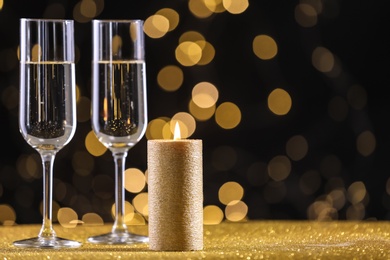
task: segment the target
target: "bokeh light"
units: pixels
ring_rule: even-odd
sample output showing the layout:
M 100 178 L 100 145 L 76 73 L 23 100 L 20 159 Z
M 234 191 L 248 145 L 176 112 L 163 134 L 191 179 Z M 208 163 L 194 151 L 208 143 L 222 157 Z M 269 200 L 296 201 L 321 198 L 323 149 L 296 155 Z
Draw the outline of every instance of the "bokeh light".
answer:
M 97 138 L 93 131 L 90 131 L 87 135 L 85 139 L 85 146 L 89 153 L 93 155 L 94 156 L 100 156 L 104 154 L 107 150 L 107 149 Z
M 193 42 L 198 44 L 200 46 L 198 47 L 204 48 L 205 46 L 205 38 L 200 32 L 196 31 L 187 31 L 182 34 L 181 35 L 178 42 L 179 42 L 179 44 L 186 42 Z
M 273 157 L 268 164 L 268 173 L 271 179 L 275 181 L 281 181 L 287 178 L 289 175 L 291 171 L 291 162 L 286 156 L 280 155 Z
M 78 216 L 76 212 L 71 208 L 67 207 L 62 207 L 64 208 L 60 208 L 57 214 L 58 221 L 62 227 L 69 228 L 74 228 L 77 226 L 78 222 Z
M 166 35 L 166 34 L 170 29 L 170 23 L 168 19 L 164 16 L 159 14 L 154 14 L 156 15 L 152 15 L 145 20 L 144 23 L 144 30 L 145 34 L 149 36 L 151 38 L 160 38 Z
M 162 8 L 156 12 L 156 15 L 160 15 L 165 17 L 169 22 L 169 27 L 168 31 L 171 31 L 175 29 L 178 25 L 180 20 L 180 16 L 179 15 L 174 9 L 168 8 Z
M 279 115 L 286 115 L 290 110 L 292 105 L 292 101 L 291 97 L 287 91 L 283 89 L 279 88 L 276 88 L 269 94 L 268 99 L 268 106 L 269 108 L 274 114 Z
M 204 121 L 208 120 L 213 117 L 214 113 L 215 113 L 216 107 L 215 105 L 212 106 L 207 108 L 203 108 L 198 106 L 194 103 L 192 99 L 191 99 L 189 103 L 188 109 L 192 116 L 198 121 Z
M 169 65 L 167 66 L 166 66 L 160 70 L 157 77 L 157 81 L 160 87 L 165 90 L 168 91 L 175 91 L 179 89 L 182 85 L 184 78 L 183 72 L 180 67 L 173 65 Z
M 80 5 L 80 11 L 81 15 L 82 15 L 87 18 L 94 18 L 97 14 L 97 6 L 94 0 L 81 0 Z
M 181 65 L 186 66 L 193 66 L 197 64 L 201 59 L 202 55 L 202 48 L 196 43 L 188 41 L 186 41 L 179 44 L 175 51 L 175 56 L 177 60 Z
M 135 212 L 135 208 L 134 207 L 130 202 L 126 201 L 125 200 L 124 207 L 124 220 L 126 224 L 131 225 L 136 225 L 145 224 L 145 220 L 139 213 Z M 111 212 L 113 220 L 115 217 L 115 203 L 114 203 L 111 208 Z
M 232 182 L 227 182 L 223 184 L 220 188 L 218 192 L 218 196 L 221 203 L 227 206 L 230 202 L 234 201 L 238 201 L 242 199 L 244 194 L 244 191 L 242 187 L 239 183 L 230 181 Z
M 359 181 L 352 183 L 348 188 L 348 200 L 354 205 L 362 202 L 365 197 L 367 193 L 366 188 L 363 182 Z
M 89 22 L 93 19 L 100 15 L 104 8 L 105 4 L 104 5 L 104 0 L 79 0 L 81 1 L 77 2 L 73 9 L 73 19 L 80 23 L 85 23 Z
M 356 144 L 358 152 L 362 155 L 364 156 L 368 156 L 372 154 L 375 150 L 376 146 L 376 140 L 374 135 L 372 132 L 367 130 L 363 132 L 358 136 Z
M 248 210 L 248 208 L 244 201 L 233 201 L 229 202 L 225 209 L 225 213 L 226 219 L 227 219 L 233 222 L 236 222 L 244 220 L 247 214 Z
M 17 169 L 20 176 L 25 180 L 29 181 L 33 181 L 34 179 L 38 179 L 42 177 L 42 172 L 40 162 L 40 158 L 37 154 L 25 155 L 27 154 L 23 154 L 19 156 L 17 163 Z
M 213 13 L 206 5 L 204 0 L 198 1 L 200 0 L 189 0 L 188 3 L 189 10 L 190 10 L 193 15 L 199 18 L 206 18 L 212 15 Z
M 206 65 L 210 63 L 214 59 L 215 55 L 215 48 L 210 42 L 206 41 L 204 36 L 200 33 L 196 31 L 187 31 L 180 36 L 179 41 L 179 47 L 184 43 L 183 47 L 188 48 L 185 46 L 191 44 L 189 43 L 194 43 L 200 47 L 199 50 L 196 46 L 192 47 L 195 49 L 184 49 L 180 51 L 180 49 L 176 49 L 176 56 L 177 60 L 185 66 L 202 65 Z M 200 50 L 200 55 L 198 54 Z
M 148 207 L 148 193 L 144 192 L 143 192 L 136 195 L 133 200 L 133 203 L 135 210 L 145 217 L 147 218 L 149 214 Z
M 249 6 L 249 1 L 247 0 L 223 0 L 222 4 L 227 11 L 232 14 L 240 14 L 244 12 Z
M 259 58 L 262 60 L 269 60 L 273 58 L 277 55 L 278 51 L 278 47 L 275 41 L 271 36 L 267 35 L 257 35 L 253 40 L 252 46 L 254 54 Z
M 103 219 L 97 214 L 95 213 L 87 213 L 83 215 L 81 221 L 82 219 L 83 225 L 90 226 L 103 225 L 104 223 Z
M 221 13 L 225 11 L 226 11 L 223 4 L 223 0 L 202 0 L 207 8 L 211 11 L 215 13 Z
M 192 100 L 198 107 L 203 108 L 209 108 L 215 105 L 218 100 L 219 94 L 218 89 L 212 84 L 208 82 L 201 82 L 197 84 L 196 84 L 192 90 Z
M 125 182 L 124 184 L 125 188 L 128 192 L 135 193 L 141 192 L 145 187 L 146 184 L 145 177 L 144 173 L 140 170 L 136 168 L 129 168 L 125 170 Z
M 214 47 L 210 42 L 204 41 L 204 43 L 198 41 L 197 44 L 202 47 L 202 54 L 201 58 L 197 64 L 200 65 L 206 65 L 213 61 L 214 58 L 216 54 L 215 48 Z
M 221 128 L 226 129 L 232 129 L 238 126 L 241 121 L 241 112 L 238 106 L 235 104 L 231 102 L 224 102 L 217 107 L 215 114 L 215 119 L 217 123 Z
M 149 121 L 146 133 L 145 132 L 146 137 L 148 140 L 155 139 L 166 139 L 163 137 L 167 135 L 163 132 L 167 130 L 166 129 L 165 126 L 169 123 L 170 119 L 165 117 L 161 117 Z M 171 139 L 171 132 L 169 126 L 168 129 L 168 134 L 169 138 L 167 139 Z
M 81 23 L 86 23 L 91 21 L 91 18 L 86 17 L 82 14 L 81 9 L 82 0 L 74 6 L 73 11 L 73 19 L 78 22 Z
M 218 206 L 214 205 L 208 205 L 204 207 L 203 212 L 203 221 L 204 225 L 215 225 L 219 224 L 223 221 L 224 217 L 224 213 Z
M 333 54 L 327 49 L 323 47 L 319 47 L 315 48 L 312 54 L 312 63 L 315 68 L 319 71 L 324 73 L 331 72 L 334 67 L 335 63 L 335 59 Z
M 297 135 L 292 137 L 288 140 L 288 141 L 286 145 L 286 153 L 292 160 L 297 161 L 301 160 L 302 159 L 307 155 L 309 146 L 307 140 L 301 135 Z
M 311 5 L 302 3 L 303 4 L 298 4 L 295 9 L 295 19 L 300 26 L 305 27 L 312 27 L 316 25 L 318 21 L 317 15 L 318 16 L 316 9 L 312 6 Z
M 14 210 L 10 205 L 4 204 L 0 204 L 0 213 L 1 211 L 0 218 L 0 224 L 3 225 L 12 225 L 15 223 L 16 219 L 16 214 Z

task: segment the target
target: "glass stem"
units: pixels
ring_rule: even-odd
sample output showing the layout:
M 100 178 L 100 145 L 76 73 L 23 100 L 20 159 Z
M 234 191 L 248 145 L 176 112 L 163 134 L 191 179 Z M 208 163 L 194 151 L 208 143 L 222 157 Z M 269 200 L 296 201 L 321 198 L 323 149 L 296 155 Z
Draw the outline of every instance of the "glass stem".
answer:
M 113 154 L 115 165 L 115 221 L 112 229 L 112 233 L 127 233 L 127 227 L 124 220 L 125 212 L 125 200 L 124 181 L 125 161 L 127 156 L 127 152 L 113 152 Z
M 43 168 L 43 208 L 42 206 L 43 222 L 42 227 L 39 234 L 39 237 L 48 238 L 57 236 L 55 232 L 52 225 L 52 202 L 53 180 L 53 167 L 55 156 L 55 152 L 49 152 L 51 153 L 43 152 L 42 151 L 41 156 Z

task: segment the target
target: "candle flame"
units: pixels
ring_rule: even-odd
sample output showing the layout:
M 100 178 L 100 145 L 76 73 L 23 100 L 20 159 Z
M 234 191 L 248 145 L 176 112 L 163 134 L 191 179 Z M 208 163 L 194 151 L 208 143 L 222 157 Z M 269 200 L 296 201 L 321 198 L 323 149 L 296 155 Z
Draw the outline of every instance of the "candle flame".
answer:
M 174 140 L 179 140 L 181 139 L 181 135 L 179 123 L 177 122 L 176 121 L 174 132 Z

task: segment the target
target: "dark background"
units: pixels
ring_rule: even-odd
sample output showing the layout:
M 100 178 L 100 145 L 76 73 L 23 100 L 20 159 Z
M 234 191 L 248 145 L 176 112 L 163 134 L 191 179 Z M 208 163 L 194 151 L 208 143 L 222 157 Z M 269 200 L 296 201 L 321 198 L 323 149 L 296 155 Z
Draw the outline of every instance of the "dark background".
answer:
M 329 192 L 331 180 L 326 176 L 322 176 L 321 186 L 314 194 L 306 195 L 300 191 L 299 181 L 303 173 L 310 169 L 319 170 L 323 158 L 331 155 L 337 157 L 341 165 L 341 171 L 336 175 L 345 194 L 352 183 L 362 181 L 367 189 L 363 219 L 390 219 L 389 151 L 389 99 L 388 90 L 390 86 L 389 17 L 386 1 L 336 1 L 323 1 L 324 12 L 319 15 L 317 26 L 304 29 L 295 22 L 294 9 L 300 1 L 254 0 L 249 1 L 249 8 L 242 14 L 234 15 L 227 12 L 215 14 L 205 19 L 195 18 L 188 9 L 188 2 L 183 0 L 165 1 L 144 0 L 140 1 L 104 1 L 104 10 L 95 18 L 102 19 L 146 19 L 162 8 L 172 8 L 180 14 L 180 21 L 177 28 L 159 40 L 146 37 L 146 52 L 149 112 L 149 120 L 164 116 L 170 117 L 180 111 L 187 111 L 188 98 L 194 85 L 200 81 L 210 81 L 219 88 L 219 103 L 227 101 L 234 102 L 241 110 L 242 120 L 236 128 L 229 130 L 222 129 L 212 120 L 197 123 L 197 128 L 192 138 L 201 138 L 204 144 L 204 205 L 212 204 L 224 207 L 218 200 L 218 189 L 227 181 L 239 182 L 245 191 L 243 200 L 248 206 L 248 219 L 308 219 L 307 210 L 312 203 L 321 199 Z M 18 159 L 23 154 L 36 153 L 23 139 L 18 130 L 17 111 L 17 93 L 9 94 L 9 89 L 18 89 L 18 63 L 16 54 L 19 42 L 19 17 L 42 18 L 49 4 L 58 3 L 64 6 L 65 12 L 61 18 L 73 19 L 73 8 L 80 1 L 39 1 L 5 0 L 0 15 L 0 91 L 2 99 L 0 106 L 1 138 L 0 155 L 0 204 L 8 204 L 16 211 L 17 223 L 41 222 L 41 217 L 38 211 L 42 186 L 41 179 L 26 182 L 18 173 Z M 216 50 L 214 61 L 205 66 L 181 67 L 184 73 L 184 82 L 179 90 L 172 93 L 164 92 L 157 84 L 157 75 L 160 69 L 171 64 L 180 65 L 175 59 L 174 52 L 181 34 L 189 30 L 200 31 Z M 304 160 L 292 163 L 292 170 L 288 178 L 283 181 L 284 193 L 283 198 L 274 203 L 267 200 L 265 191 L 274 188 L 274 194 L 280 192 L 278 184 L 270 181 L 260 184 L 253 183 L 247 176 L 247 169 L 255 162 L 267 162 L 276 155 L 284 154 L 286 142 L 290 137 L 299 134 L 305 136 L 309 142 L 309 152 Z M 76 44 L 79 50 L 76 72 L 77 83 L 85 97 L 90 96 L 91 24 L 75 22 Z M 346 88 L 357 84 L 365 89 L 368 103 L 362 110 L 356 111 L 349 109 L 348 116 L 341 122 L 334 122 L 328 116 L 328 104 L 334 96 L 346 97 Z M 58 155 L 55 164 L 55 178 L 72 186 L 71 154 L 83 148 L 85 135 L 91 130 L 90 121 L 79 123 L 75 137 Z M 315 69 L 311 61 L 312 46 L 324 46 L 336 56 L 342 67 L 342 77 L 331 78 Z M 273 115 L 267 108 L 266 101 L 268 93 L 277 87 L 287 89 L 293 95 L 293 106 L 290 113 L 281 117 Z M 252 50 L 252 39 L 259 34 L 269 34 L 277 41 L 279 50 L 277 58 L 267 63 L 256 58 Z M 129 152 L 127 165 L 146 171 L 146 137 Z M 372 132 L 376 141 L 375 151 L 366 157 L 356 151 L 356 137 L 365 130 Z M 235 166 L 225 170 L 218 170 L 213 165 L 223 162 L 223 154 L 218 157 L 214 153 L 221 147 L 230 147 L 236 152 L 237 160 Z M 113 168 L 111 153 L 95 158 L 95 169 L 91 175 L 106 168 L 109 175 Z M 32 188 L 35 195 L 28 207 L 18 204 L 18 196 L 29 196 Z M 64 200 L 60 205 L 70 206 L 81 214 L 85 205 Z M 337 219 L 345 219 L 349 205 L 347 201 L 338 211 Z M 94 195 L 92 191 L 85 193 L 86 204 L 94 202 Z M 16 107 L 4 106 L 13 99 Z M 109 214 L 101 213 L 105 220 L 109 220 Z

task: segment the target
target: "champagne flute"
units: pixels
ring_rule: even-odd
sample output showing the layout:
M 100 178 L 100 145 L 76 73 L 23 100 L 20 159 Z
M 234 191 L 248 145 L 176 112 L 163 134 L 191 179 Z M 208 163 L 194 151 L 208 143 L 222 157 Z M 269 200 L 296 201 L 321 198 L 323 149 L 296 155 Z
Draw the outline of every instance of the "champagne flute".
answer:
M 128 150 L 138 143 L 145 133 L 147 124 L 146 76 L 144 54 L 143 20 L 92 20 L 93 29 L 92 94 L 92 128 L 99 141 L 111 151 L 115 165 L 115 220 L 111 232 L 88 238 L 88 242 L 102 244 L 128 244 L 148 242 L 147 236 L 130 233 L 127 228 L 124 218 L 124 201 L 125 197 L 124 182 L 125 161 L 127 156 Z
M 74 26 L 72 20 L 57 20 L 33 19 L 21 18 L 20 23 L 20 83 L 19 128 L 22 135 L 28 144 L 36 150 L 41 156 L 43 168 L 43 221 L 41 229 L 37 237 L 12 242 L 15 246 L 22 247 L 49 248 L 72 248 L 81 246 L 80 242 L 57 237 L 52 224 L 53 166 L 56 154 L 73 138 L 76 128 L 75 68 L 74 59 Z

